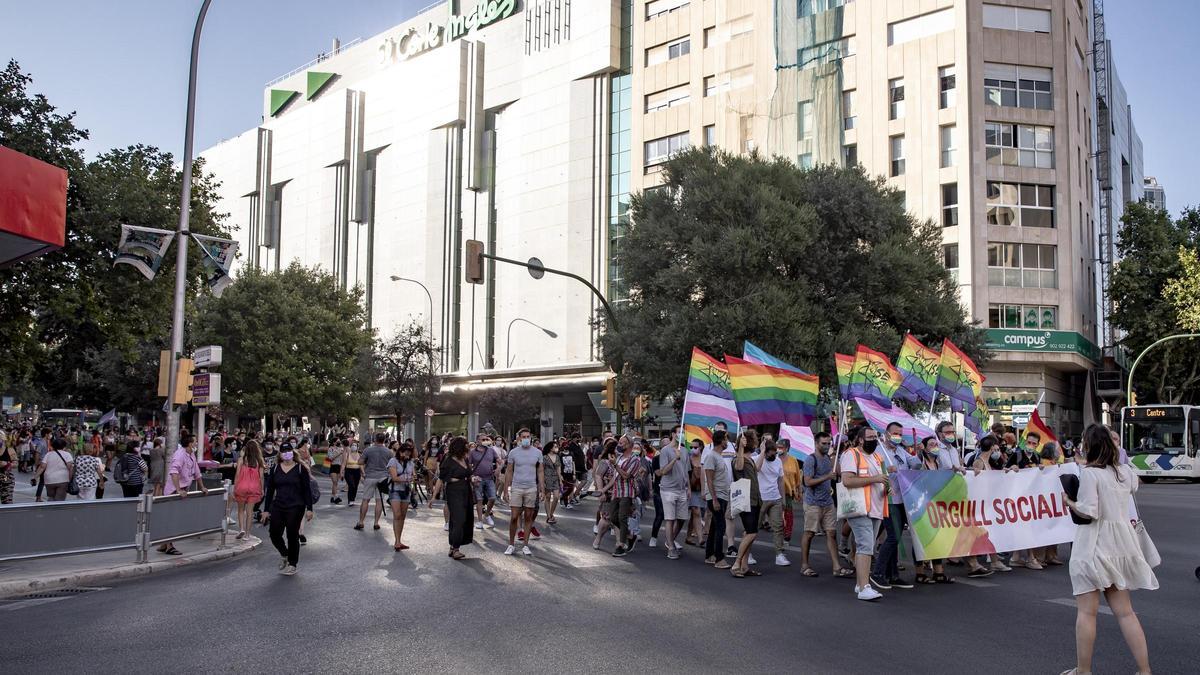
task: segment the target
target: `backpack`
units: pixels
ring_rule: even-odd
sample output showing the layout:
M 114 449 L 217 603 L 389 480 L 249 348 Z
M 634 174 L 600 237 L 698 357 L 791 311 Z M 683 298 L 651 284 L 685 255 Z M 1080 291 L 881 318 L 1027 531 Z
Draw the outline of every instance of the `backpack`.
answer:
M 113 468 L 113 480 L 119 484 L 123 484 L 128 481 L 127 459 L 129 452 L 121 456 L 115 464 Z

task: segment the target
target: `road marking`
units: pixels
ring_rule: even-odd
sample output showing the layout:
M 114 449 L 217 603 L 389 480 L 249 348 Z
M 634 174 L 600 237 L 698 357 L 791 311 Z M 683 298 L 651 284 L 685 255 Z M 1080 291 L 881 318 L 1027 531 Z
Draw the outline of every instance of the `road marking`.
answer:
M 1072 598 L 1058 598 L 1054 599 L 1047 599 L 1046 602 L 1076 609 L 1076 601 Z M 1099 613 L 1104 614 L 1109 616 L 1113 616 L 1113 612 L 1110 608 L 1102 604 L 1098 608 Z
M 980 588 L 997 587 L 999 584 L 987 581 L 959 576 L 960 577 L 955 577 L 955 583 L 959 583 Z

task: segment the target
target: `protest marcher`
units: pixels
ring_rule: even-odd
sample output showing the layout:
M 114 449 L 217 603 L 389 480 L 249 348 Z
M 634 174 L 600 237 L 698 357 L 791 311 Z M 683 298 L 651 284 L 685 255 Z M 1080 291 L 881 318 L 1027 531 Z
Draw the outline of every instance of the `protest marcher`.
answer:
M 704 492 L 711 521 L 705 545 L 705 563 L 714 565 L 718 569 L 728 569 L 733 566 L 723 559 L 726 521 L 724 513 L 728 510 L 732 477 L 731 467 L 724 462 L 722 455 L 728 444 L 727 433 L 724 429 L 718 428 L 713 431 L 713 444 L 704 451 L 701 462 L 704 478 Z
M 331 480 L 330 504 L 341 504 L 342 500 L 340 496 L 342 474 L 343 470 L 343 464 L 346 448 L 339 442 L 336 441 L 328 446 L 326 454 L 326 458 L 330 465 L 329 475 Z
M 4 432 L 0 430 L 0 504 L 11 504 L 13 500 L 15 479 L 13 474 L 20 462 L 20 456 L 16 449 L 12 446 Z
M 312 478 L 307 467 L 297 461 L 296 453 L 288 443 L 283 443 L 276 466 L 267 475 L 262 514 L 263 522 L 269 524 L 269 535 L 272 543 L 281 556 L 280 573 L 289 576 L 296 574 L 300 547 L 300 530 L 302 522 L 313 518 L 313 493 L 311 485 Z
M 468 454 L 468 461 L 472 471 L 475 507 L 476 509 L 475 528 L 482 530 L 485 524 L 494 529 L 495 525 L 492 513 L 497 495 L 495 475 L 498 459 L 491 436 L 482 433 L 477 436 L 477 443 Z
M 89 446 L 76 458 L 74 464 L 76 485 L 78 486 L 78 498 L 82 500 L 96 499 L 97 488 L 104 476 L 104 466 L 102 460 L 96 455 L 97 451 L 93 446 Z
M 1129 518 L 1129 505 L 1139 480 L 1129 467 L 1120 463 L 1118 449 L 1106 427 L 1094 424 L 1085 430 L 1082 449 L 1088 463 L 1080 471 L 1077 497 L 1073 500 L 1064 493 L 1064 501 L 1075 514 L 1092 520 L 1077 527 L 1069 566 L 1073 591 L 1077 604 L 1076 634 L 1077 666 L 1065 673 L 1082 674 L 1091 672 L 1097 617 L 1101 593 L 1116 618 L 1140 673 L 1150 673 L 1148 648 L 1142 627 L 1131 605 L 1130 590 L 1157 590 L 1158 583 Z
M 456 560 L 462 560 L 467 556 L 460 551 L 461 547 L 473 543 L 472 477 L 467 458 L 468 442 L 464 436 L 453 437 L 448 443 L 439 471 L 435 490 L 440 488 L 443 492 L 449 519 L 448 539 L 449 545 L 448 556 Z
M 170 459 L 166 473 L 166 478 L 163 489 L 163 496 L 169 496 L 177 493 L 181 499 L 186 499 L 193 486 L 197 487 L 206 496 L 209 492 L 202 479 L 202 473 L 195 457 L 195 449 L 196 439 L 190 435 L 185 433 L 181 435 L 179 445 Z M 170 555 L 182 555 L 172 542 L 166 542 L 157 547 L 159 552 Z
M 907 518 L 898 482 L 898 471 L 920 469 L 920 460 L 908 452 L 904 446 L 903 429 L 899 423 L 892 422 L 887 425 L 880 454 L 890 480 L 888 495 L 889 506 L 887 516 L 881 524 L 885 531 L 885 538 L 879 549 L 871 575 L 871 583 L 881 589 L 899 588 L 912 589 L 914 584 L 901 578 L 899 574 L 899 550 L 904 529 L 907 525 Z M 912 560 L 916 566 L 915 551 Z
M 823 530 L 834 577 L 849 578 L 854 576 L 854 570 L 842 566 L 836 543 L 837 524 L 833 494 L 833 486 L 838 472 L 831 452 L 832 438 L 827 432 L 818 432 L 815 436 L 816 451 L 805 458 L 802 471 L 802 493 L 804 528 L 801 544 L 802 574 L 807 577 L 820 576 L 811 565 L 809 555 L 812 539 Z
M 765 524 L 771 531 L 774 546 L 776 566 L 787 566 L 791 564 L 784 553 L 785 548 L 784 527 L 784 496 L 785 490 L 783 474 L 783 463 L 779 457 L 777 442 L 768 438 L 756 461 L 756 470 L 758 477 L 758 486 L 762 501 L 761 524 Z
M 543 475 L 540 469 L 543 458 L 541 452 L 532 446 L 531 432 L 526 427 L 518 431 L 518 445 L 508 452 L 503 495 L 510 508 L 510 519 L 508 545 L 504 555 L 513 555 L 515 551 L 515 542 L 519 528 L 523 535 L 522 555 L 533 555 L 529 545 L 529 537 L 533 535 L 537 500 L 538 496 L 543 490 Z
M 264 466 L 261 447 L 257 441 L 249 440 L 242 447 L 235 467 L 234 496 L 238 511 L 237 520 L 239 531 L 237 539 L 244 539 L 250 530 L 254 505 L 263 500 L 263 476 Z
M 394 454 L 384 446 L 387 438 L 384 433 L 375 433 L 374 442 L 361 454 L 364 496 L 360 506 L 358 522 L 354 527 L 355 530 L 363 530 L 367 512 L 373 500 L 375 504 L 373 530 L 379 530 L 384 506 L 384 499 L 388 489 L 388 465 Z
M 749 456 L 749 450 L 757 439 L 753 429 L 746 429 L 740 436 L 735 457 L 732 463 L 732 476 L 734 481 L 749 480 L 749 510 L 737 514 L 744 530 L 731 571 L 732 576 L 739 578 L 762 575 L 751 567 L 750 548 L 757 537 L 762 507 L 762 500 L 755 462 Z
M 562 464 L 559 452 L 559 444 L 551 439 L 542 449 L 543 454 L 542 471 L 543 475 L 542 490 L 543 500 L 546 507 L 546 524 L 553 524 L 557 522 L 555 515 L 561 493 L 563 480 L 562 471 Z
M 703 469 L 700 462 L 704 444 L 698 439 L 694 439 L 691 443 L 688 458 L 688 509 L 689 513 L 688 532 L 684 542 L 697 546 L 704 546 L 704 518 L 705 504 L 703 496 Z
M 607 533 L 611 526 L 608 516 L 610 503 L 612 499 L 612 489 L 615 483 L 616 471 L 614 464 L 616 456 L 616 441 L 609 439 L 605 444 L 596 462 L 593 472 L 595 476 L 596 489 L 600 496 L 597 507 L 596 522 L 593 528 L 595 535 L 592 545 L 593 549 L 599 549 L 604 537 Z
M 30 484 L 38 484 L 36 501 L 40 502 L 43 487 L 48 501 L 66 501 L 68 486 L 75 470 L 74 465 L 74 457 L 66 451 L 67 443 L 63 438 L 55 438 L 51 440 L 50 450 L 42 456 Z M 37 483 L 40 478 L 42 483 Z
M 626 555 L 632 550 L 637 540 L 636 536 L 631 537 L 629 520 L 634 511 L 634 501 L 637 495 L 637 483 L 642 471 L 641 459 L 634 455 L 634 444 L 626 435 L 617 440 L 621 453 L 615 463 L 616 476 L 609 505 L 608 519 L 610 523 L 614 522 L 618 530 L 617 544 L 612 555 L 618 557 Z
M 950 468 L 944 465 L 946 461 L 945 455 L 949 455 L 952 451 L 945 449 L 944 440 L 934 437 L 926 437 L 920 441 L 918 456 L 919 463 L 917 469 L 922 470 L 946 470 Z M 954 583 L 953 578 L 946 574 L 943 560 L 931 560 L 918 563 L 918 569 L 915 579 L 915 584 L 949 584 Z M 943 428 L 939 424 L 939 430 Z
M 858 599 L 867 601 L 878 600 L 883 596 L 871 586 L 869 576 L 875 544 L 881 523 L 889 515 L 886 493 L 889 480 L 883 469 L 878 452 L 879 443 L 877 433 L 869 427 L 859 427 L 853 436 L 853 444 L 840 458 L 840 478 L 847 491 L 853 492 L 860 510 L 845 518 L 850 526 L 855 545 L 856 594 Z
M 681 447 L 682 433 L 677 425 L 672 430 L 672 436 L 667 439 L 654 459 L 655 473 L 658 489 L 656 508 L 660 510 L 666 527 L 666 536 L 665 542 L 668 559 L 679 559 L 682 548 L 677 541 L 678 536 L 689 517 L 689 488 L 688 469 L 691 463 Z M 656 542 L 652 538 L 651 544 L 652 548 Z
M 338 441 L 343 447 L 343 476 L 346 482 L 347 492 L 347 507 L 354 507 L 359 488 L 362 481 L 362 452 L 356 445 L 352 446 L 348 441 Z
M 796 505 L 800 505 L 801 517 L 803 517 L 803 468 L 799 459 L 791 455 L 790 439 L 782 438 L 777 440 L 778 454 L 782 467 L 784 487 L 783 530 L 785 544 L 790 544 L 794 530 L 795 513 Z
M 404 525 L 411 499 L 411 494 L 415 478 L 416 464 L 413 458 L 412 446 L 406 443 L 398 445 L 395 457 L 388 462 L 388 469 L 391 483 L 389 494 L 389 501 L 392 509 L 394 542 L 393 548 L 396 552 L 410 548 L 402 542 Z

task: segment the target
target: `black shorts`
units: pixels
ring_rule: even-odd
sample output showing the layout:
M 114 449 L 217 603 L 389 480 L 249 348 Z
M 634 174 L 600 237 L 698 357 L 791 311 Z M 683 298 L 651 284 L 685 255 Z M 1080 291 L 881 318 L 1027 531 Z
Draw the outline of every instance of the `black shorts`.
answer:
M 755 534 L 759 531 L 759 520 L 762 507 L 757 505 L 752 507 L 750 511 L 739 514 L 746 535 Z
M 330 473 L 341 473 L 342 468 L 340 464 L 332 464 L 330 468 Z

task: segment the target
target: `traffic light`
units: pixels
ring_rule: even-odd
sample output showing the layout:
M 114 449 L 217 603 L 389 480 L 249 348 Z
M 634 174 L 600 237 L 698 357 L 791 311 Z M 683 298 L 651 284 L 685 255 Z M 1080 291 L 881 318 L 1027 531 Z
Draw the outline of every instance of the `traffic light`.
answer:
M 466 240 L 466 252 L 465 279 L 467 283 L 476 284 L 480 284 L 484 283 L 484 270 L 483 259 L 484 247 L 483 242 L 476 240 Z
M 615 376 L 607 379 L 605 383 L 605 387 L 601 403 L 603 407 L 610 409 L 616 409 L 617 405 L 616 380 Z
M 640 420 L 644 418 L 648 410 L 649 402 L 648 396 L 644 395 L 638 395 L 633 402 L 633 419 Z
M 1130 395 L 1129 406 L 1138 406 L 1136 392 L 1131 392 Z

